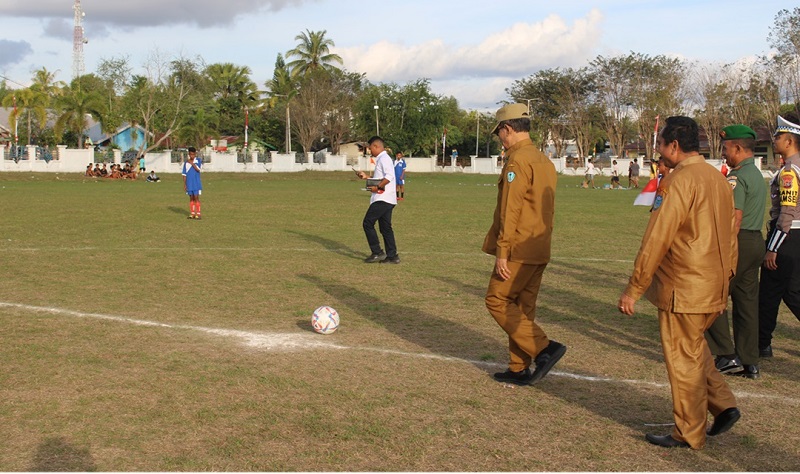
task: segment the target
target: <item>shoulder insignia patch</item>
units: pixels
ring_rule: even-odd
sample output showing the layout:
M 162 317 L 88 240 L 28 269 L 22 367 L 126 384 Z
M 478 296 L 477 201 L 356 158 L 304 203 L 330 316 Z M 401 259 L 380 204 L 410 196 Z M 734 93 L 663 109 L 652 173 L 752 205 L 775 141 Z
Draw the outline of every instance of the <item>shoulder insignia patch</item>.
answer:
M 783 171 L 780 173 L 779 184 L 780 206 L 785 206 L 796 207 L 798 204 L 798 194 L 800 190 L 800 184 L 792 171 Z
M 730 176 L 730 174 L 727 178 L 727 180 L 730 185 L 732 189 L 735 189 L 737 185 L 738 181 L 737 177 L 735 176 Z
M 652 209 L 654 211 L 658 209 L 659 209 L 663 202 L 664 197 L 662 194 L 658 194 L 655 198 Z
M 507 182 L 510 183 L 515 179 L 516 175 L 513 171 L 509 171 L 507 174 Z

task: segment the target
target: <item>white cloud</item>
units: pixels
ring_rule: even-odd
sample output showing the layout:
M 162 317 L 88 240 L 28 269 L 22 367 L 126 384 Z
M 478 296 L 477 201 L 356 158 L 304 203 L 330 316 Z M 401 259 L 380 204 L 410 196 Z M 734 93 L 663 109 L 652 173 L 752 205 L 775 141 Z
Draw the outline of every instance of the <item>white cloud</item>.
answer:
M 456 47 L 438 39 L 411 46 L 383 41 L 367 46 L 334 49 L 344 60 L 350 70 L 365 72 L 371 81 L 406 81 L 421 77 L 436 79 L 509 76 L 527 75 L 543 68 L 568 65 L 582 65 L 591 57 L 600 35 L 603 16 L 596 8 L 582 18 L 569 25 L 557 15 L 551 15 L 537 23 L 518 23 L 506 29 L 487 36 L 479 44 Z

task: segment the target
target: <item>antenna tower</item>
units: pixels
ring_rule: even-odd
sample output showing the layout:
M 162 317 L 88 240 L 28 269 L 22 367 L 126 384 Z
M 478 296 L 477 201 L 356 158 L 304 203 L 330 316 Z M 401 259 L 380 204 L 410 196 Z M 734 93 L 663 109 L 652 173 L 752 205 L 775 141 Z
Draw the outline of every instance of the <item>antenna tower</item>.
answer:
M 89 42 L 84 36 L 84 29 L 82 24 L 85 14 L 82 9 L 80 0 L 75 0 L 73 10 L 74 8 L 74 24 L 73 47 L 73 79 L 77 78 L 83 75 L 84 71 L 84 60 L 83 45 Z

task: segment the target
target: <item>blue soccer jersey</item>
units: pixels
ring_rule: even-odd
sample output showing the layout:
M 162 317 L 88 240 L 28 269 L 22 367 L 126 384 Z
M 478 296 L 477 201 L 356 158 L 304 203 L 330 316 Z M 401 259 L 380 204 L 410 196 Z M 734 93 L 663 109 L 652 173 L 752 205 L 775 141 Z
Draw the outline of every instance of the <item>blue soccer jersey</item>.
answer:
M 397 184 L 403 184 L 404 182 L 403 174 L 406 167 L 406 163 L 404 159 L 400 159 L 395 161 L 394 167 L 395 169 L 395 175 Z
M 202 185 L 200 175 L 200 171 L 196 170 L 188 161 L 183 164 L 182 174 L 186 179 L 186 190 L 188 194 L 200 194 L 202 190 Z M 198 168 L 202 168 L 202 160 L 196 157 L 195 162 Z

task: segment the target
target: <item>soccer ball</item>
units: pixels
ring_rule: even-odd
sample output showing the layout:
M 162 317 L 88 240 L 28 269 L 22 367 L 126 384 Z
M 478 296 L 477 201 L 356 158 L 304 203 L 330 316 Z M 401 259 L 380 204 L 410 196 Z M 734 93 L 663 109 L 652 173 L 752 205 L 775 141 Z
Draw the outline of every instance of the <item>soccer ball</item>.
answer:
M 311 320 L 314 331 L 321 334 L 331 334 L 337 330 L 340 320 L 337 311 L 331 307 L 327 306 L 321 306 L 314 311 Z

